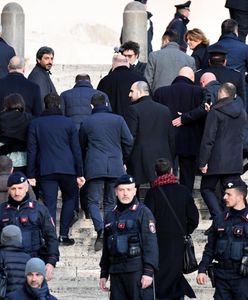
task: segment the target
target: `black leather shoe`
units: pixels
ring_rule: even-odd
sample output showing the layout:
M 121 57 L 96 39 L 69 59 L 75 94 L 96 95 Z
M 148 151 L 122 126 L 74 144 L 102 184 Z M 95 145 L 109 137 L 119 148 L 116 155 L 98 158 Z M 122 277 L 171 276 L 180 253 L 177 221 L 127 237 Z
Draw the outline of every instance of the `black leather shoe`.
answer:
M 58 240 L 60 244 L 60 245 L 69 246 L 73 245 L 75 242 L 75 240 L 73 239 L 68 238 L 70 237 L 64 237 L 60 236 L 58 239 Z
M 101 230 L 97 232 L 97 236 L 94 247 L 95 251 L 100 251 L 102 249 L 103 245 L 103 230 Z

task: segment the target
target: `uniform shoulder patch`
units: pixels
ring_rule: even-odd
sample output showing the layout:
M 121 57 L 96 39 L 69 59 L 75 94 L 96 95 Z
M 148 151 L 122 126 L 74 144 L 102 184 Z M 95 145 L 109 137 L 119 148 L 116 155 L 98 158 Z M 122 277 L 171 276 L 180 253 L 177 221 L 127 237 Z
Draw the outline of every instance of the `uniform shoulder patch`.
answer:
M 151 233 L 156 233 L 156 229 L 155 222 L 154 220 L 149 220 L 149 229 Z

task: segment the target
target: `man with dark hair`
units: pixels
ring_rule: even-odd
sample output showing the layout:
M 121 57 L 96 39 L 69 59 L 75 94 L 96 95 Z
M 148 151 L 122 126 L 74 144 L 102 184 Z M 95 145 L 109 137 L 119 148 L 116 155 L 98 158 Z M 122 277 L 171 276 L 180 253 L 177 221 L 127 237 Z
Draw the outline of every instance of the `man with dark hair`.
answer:
M 248 4 L 247 0 L 226 0 L 225 7 L 229 9 L 230 15 L 230 17 L 236 21 L 239 25 L 238 32 L 238 36 L 245 44 L 246 40 L 246 37 L 248 33 Z
M 213 222 L 211 229 L 208 235 L 208 239 L 199 267 L 198 274 L 196 279 L 198 284 L 203 285 L 207 283 L 207 276 L 206 274 L 209 266 L 213 263 L 214 271 L 213 269 L 214 277 L 210 277 L 212 282 L 215 281 L 215 290 L 214 299 L 218 300 L 225 299 L 233 299 L 246 300 L 248 293 L 248 238 L 247 234 L 248 230 L 248 208 L 246 200 L 247 192 L 247 185 L 239 178 L 230 178 L 224 182 L 225 193 L 224 198 L 227 209 L 216 217 Z
M 182 4 L 175 5 L 176 9 L 176 11 L 175 15 L 173 19 L 169 24 L 166 29 L 167 30 L 172 30 L 178 33 L 179 37 L 179 41 L 180 49 L 185 52 L 186 52 L 187 48 L 187 44 L 185 40 L 185 34 L 187 30 L 187 25 L 189 22 L 189 18 L 188 20 L 190 9 L 191 1 L 188 1 Z
M 40 86 L 41 98 L 43 104 L 44 98 L 47 94 L 53 93 L 57 93 L 54 85 L 50 77 L 51 73 L 50 71 L 53 65 L 54 54 L 54 50 L 50 47 L 44 46 L 39 49 L 36 54 L 36 65 L 31 72 L 28 77 L 28 79 L 36 83 Z
M 127 57 L 130 65 L 130 69 L 135 71 L 142 75 L 143 77 L 146 66 L 146 63 L 140 62 L 139 60 L 140 48 L 139 44 L 133 41 L 128 41 L 121 45 L 122 54 L 126 57 Z
M 181 51 L 179 48 L 178 39 L 178 34 L 168 29 L 162 36 L 162 45 L 161 50 L 156 51 L 152 52 L 149 56 L 148 62 L 145 71 L 145 76 L 148 83 L 153 94 L 156 89 L 162 86 L 167 86 L 171 84 L 178 74 L 179 70 L 184 66 L 188 66 L 195 71 L 195 63 L 194 58 Z
M 204 132 L 201 143 L 199 159 L 199 167 L 203 174 L 200 188 L 202 196 L 208 208 L 213 219 L 220 213 L 223 211 L 215 192 L 215 188 L 219 180 L 223 186 L 223 180 L 228 180 L 229 176 L 238 178 L 243 171 L 243 142 L 244 130 L 246 122 L 246 113 L 242 106 L 241 101 L 235 99 L 236 89 L 234 85 L 230 83 L 225 83 L 220 86 L 218 93 L 218 101 L 213 105 L 208 113 L 205 125 Z M 224 154 L 223 149 L 225 149 Z
M 155 272 L 155 283 L 156 299 L 184 299 L 184 295 L 190 298 L 195 298 L 194 292 L 182 273 L 182 265 L 184 249 L 184 235 L 192 233 L 197 226 L 199 221 L 199 214 L 191 194 L 187 188 L 183 185 L 179 184 L 177 179 L 173 174 L 170 160 L 164 158 L 160 158 L 155 161 L 155 169 L 157 177 L 152 183 L 152 187 L 147 192 L 145 198 L 144 203 L 151 210 L 154 215 L 156 222 L 159 251 L 159 267 L 157 272 Z M 169 203 L 183 227 L 184 233 L 180 229 L 174 216 L 169 206 Z
M 64 116 L 59 108 L 60 104 L 60 97 L 56 94 L 49 94 L 44 98 L 45 109 L 40 117 L 33 120 L 30 125 L 28 134 L 27 155 L 27 172 L 31 185 L 36 185 L 36 178 L 39 178 L 40 188 L 44 198 L 44 202 L 48 209 L 55 223 L 56 223 L 57 200 L 58 188 L 60 188 L 62 195 L 62 208 L 60 216 L 60 231 L 59 242 L 63 245 L 73 245 L 75 241 L 68 237 L 70 225 L 74 215 L 75 203 L 78 196 L 78 189 L 84 185 L 82 156 L 78 136 L 78 132 L 74 123 L 71 119 Z
M 2 111 L 4 102 L 4 98 L 10 94 L 16 93 L 20 94 L 23 98 L 25 103 L 25 108 L 26 112 L 30 113 L 35 116 L 39 116 L 42 110 L 42 106 L 40 93 L 40 89 L 38 85 L 25 78 L 24 74 L 25 72 L 25 62 L 23 57 L 13 56 L 10 60 L 8 66 L 8 71 L 9 71 L 8 75 L 0 79 L 0 111 Z
M 117 178 L 125 173 L 125 168 L 124 166 L 131 151 L 133 143 L 133 138 L 129 130 L 125 121 L 121 116 L 111 113 L 106 105 L 106 98 L 102 93 L 98 93 L 92 96 L 91 104 L 93 109 L 91 115 L 81 123 L 80 134 L 81 147 L 85 155 L 85 177 L 87 181 L 87 194 L 88 210 L 93 222 L 95 230 L 97 233 L 97 238 L 95 242 L 95 251 L 99 251 L 102 247 L 103 227 L 103 220 L 100 212 L 99 203 L 103 197 L 104 216 L 115 207 L 114 183 Z
M 2 26 L 0 23 L 0 54 L 1 52 L 0 59 L 0 78 L 1 78 L 5 77 L 8 73 L 8 65 L 9 61 L 12 57 L 16 55 L 15 52 L 14 48 L 9 45 L 2 37 Z

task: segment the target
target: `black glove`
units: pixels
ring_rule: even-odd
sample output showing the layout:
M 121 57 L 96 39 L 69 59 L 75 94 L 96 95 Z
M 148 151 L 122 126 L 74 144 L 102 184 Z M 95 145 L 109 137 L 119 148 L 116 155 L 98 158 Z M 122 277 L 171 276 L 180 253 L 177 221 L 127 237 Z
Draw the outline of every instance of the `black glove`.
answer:
M 244 276 L 242 277 L 247 277 L 248 275 L 248 247 L 245 247 L 244 250 L 244 256 L 242 257 L 240 269 L 240 275 Z

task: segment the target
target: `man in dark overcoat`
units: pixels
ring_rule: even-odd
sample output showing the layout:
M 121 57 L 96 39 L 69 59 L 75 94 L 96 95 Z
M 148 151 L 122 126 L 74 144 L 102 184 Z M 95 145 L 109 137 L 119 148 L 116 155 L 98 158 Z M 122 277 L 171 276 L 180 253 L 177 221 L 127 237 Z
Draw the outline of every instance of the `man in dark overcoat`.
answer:
M 12 57 L 16 55 L 15 52 L 14 48 L 9 45 L 2 37 L 2 26 L 0 23 L 0 54 L 1 52 L 0 59 L 0 78 L 5 77 L 8 73 L 8 67 L 9 61 Z
M 215 193 L 215 187 L 220 179 L 221 183 L 230 176 L 239 178 L 243 171 L 243 144 L 244 130 L 247 116 L 245 110 L 243 109 L 241 100 L 235 98 L 236 94 L 236 89 L 234 85 L 230 83 L 225 83 L 220 86 L 218 94 L 218 100 L 211 108 L 207 116 L 203 135 L 200 150 L 199 165 L 200 169 L 204 175 L 202 178 L 200 190 L 203 198 L 208 207 L 212 218 L 215 218 L 218 214 L 222 212 L 222 208 Z
M 0 112 L 3 108 L 4 98 L 10 94 L 14 93 L 18 93 L 23 97 L 25 104 L 25 111 L 35 116 L 39 116 L 42 111 L 42 106 L 40 93 L 40 89 L 38 85 L 25 78 L 24 74 L 25 70 L 25 62 L 23 57 L 15 56 L 10 59 L 8 66 L 9 73 L 5 77 L 0 79 Z
M 112 113 L 108 110 L 106 99 L 104 93 L 98 93 L 92 96 L 91 103 L 93 109 L 92 114 L 81 123 L 80 132 L 80 140 L 82 149 L 85 154 L 85 159 L 84 170 L 87 183 L 87 196 L 88 210 L 93 222 L 95 231 L 97 232 L 97 238 L 95 242 L 95 251 L 99 251 L 102 247 L 103 221 L 100 210 L 100 200 L 103 198 L 104 216 L 114 208 L 116 200 L 114 186 L 116 178 L 124 174 L 125 170 L 124 166 L 132 149 L 133 143 L 133 138 L 123 117 Z
M 121 115 L 125 118 L 127 110 L 130 104 L 129 93 L 132 84 L 137 81 L 141 80 L 145 80 L 143 76 L 129 69 L 129 64 L 128 59 L 124 56 L 120 54 L 116 54 L 113 58 L 112 71 L 107 75 L 101 79 L 97 87 L 98 90 L 104 92 L 108 95 L 111 106 L 114 113 Z
M 159 103 L 166 105 L 170 110 L 174 120 L 180 113 L 186 113 L 199 106 L 200 106 L 202 99 L 202 88 L 194 85 L 194 73 L 192 69 L 188 67 L 183 67 L 179 72 L 179 76 L 176 77 L 171 86 L 160 87 L 155 91 L 153 99 Z M 180 183 L 186 185 L 192 193 L 197 165 L 196 160 L 199 153 L 202 131 L 202 124 L 199 120 L 198 122 L 192 122 L 183 126 L 177 127 L 175 129 L 175 149 L 180 169 Z
M 143 81 L 138 81 L 133 84 L 130 90 L 130 96 L 132 103 L 129 108 L 127 115 L 127 123 L 134 138 L 134 145 L 128 163 L 128 172 L 134 176 L 137 184 L 138 185 L 151 182 L 155 179 L 154 164 L 155 160 L 161 157 L 165 157 L 171 160 L 174 160 L 175 145 L 174 129 L 172 125 L 172 121 L 171 114 L 168 107 L 153 101 L 149 94 L 149 87 L 147 83 Z
M 35 185 L 37 177 L 40 183 L 40 187 L 44 198 L 44 202 L 48 209 L 55 223 L 56 223 L 57 200 L 58 188 L 60 188 L 62 195 L 62 207 L 60 215 L 60 219 L 59 242 L 63 245 L 73 245 L 75 241 L 69 238 L 69 228 L 74 214 L 75 202 L 78 196 L 78 189 L 84 185 L 85 181 L 83 174 L 83 167 L 82 156 L 79 141 L 78 132 L 74 123 L 70 118 L 63 116 L 59 108 L 60 100 L 58 94 L 48 94 L 45 98 L 45 109 L 40 117 L 34 119 L 29 126 L 27 149 L 27 172 L 31 185 Z
M 198 211 L 190 192 L 185 186 L 178 184 L 178 180 L 172 173 L 171 162 L 163 158 L 159 158 L 155 164 L 155 171 L 158 176 L 152 184 L 152 188 L 147 191 L 144 203 L 152 212 L 156 221 L 157 235 L 159 250 L 159 267 L 155 274 L 156 299 L 182 299 L 185 295 L 191 298 L 195 298 L 195 294 L 187 281 L 184 277 L 182 272 L 183 264 L 184 240 L 184 234 L 191 234 L 198 225 L 199 217 Z M 183 233 L 179 227 L 175 218 L 161 192 L 160 189 L 164 192 L 168 200 L 176 215 L 180 221 L 185 232 Z

